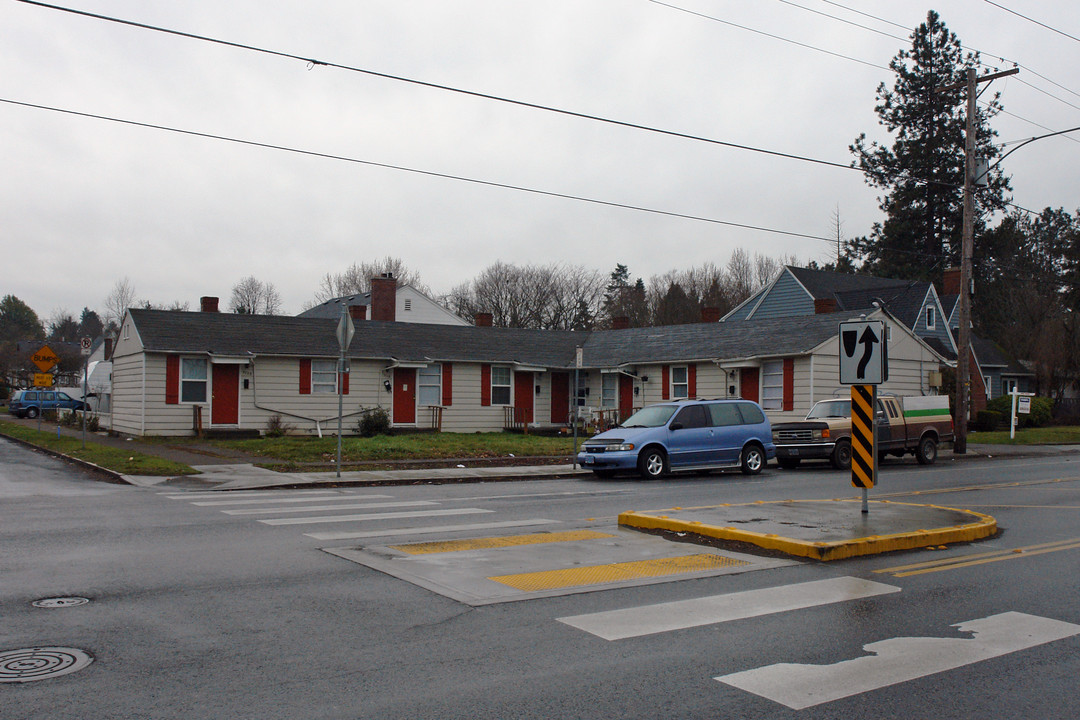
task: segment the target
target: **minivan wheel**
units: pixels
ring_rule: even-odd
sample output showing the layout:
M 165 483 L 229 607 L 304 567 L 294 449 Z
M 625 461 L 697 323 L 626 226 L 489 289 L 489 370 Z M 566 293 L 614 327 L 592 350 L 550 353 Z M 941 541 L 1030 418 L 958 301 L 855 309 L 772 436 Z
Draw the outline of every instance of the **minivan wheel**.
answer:
M 37 408 L 28 408 L 25 413 L 25 417 L 32 419 L 37 418 L 39 411 Z
M 656 479 L 665 475 L 668 470 L 668 464 L 666 455 L 662 449 L 656 448 L 648 448 L 639 455 L 638 464 L 638 469 L 641 475 L 648 479 Z
M 759 445 L 749 445 L 743 449 L 741 456 L 741 470 L 743 474 L 750 475 L 755 475 L 761 473 L 766 461 L 764 451 Z

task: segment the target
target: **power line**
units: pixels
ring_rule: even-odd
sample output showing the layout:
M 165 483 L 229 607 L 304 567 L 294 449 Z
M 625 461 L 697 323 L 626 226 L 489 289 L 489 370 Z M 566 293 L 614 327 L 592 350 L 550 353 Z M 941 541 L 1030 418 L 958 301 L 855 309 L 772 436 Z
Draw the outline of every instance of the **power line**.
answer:
M 906 41 L 911 38 L 906 37 L 902 37 L 886 32 L 827 13 L 804 6 L 789 0 L 777 0 L 784 4 L 804 10 L 808 12 L 832 19 L 842 23 L 846 24 L 897 40 Z
M 1080 38 L 1067 33 L 1056 28 L 1013 10 L 991 0 L 984 0 L 984 1 L 1009 13 L 1056 33 L 1076 41 L 1080 43 Z
M 415 168 L 333 154 L 173 127 L 13 100 L 0 97 L 2 103 L 58 113 L 202 138 L 320 158 L 340 161 L 438 178 L 574 201 L 707 223 L 807 239 L 833 241 L 825 237 L 693 215 L 551 191 Z
M 883 70 L 889 70 L 888 67 L 835 52 L 770 33 L 682 7 L 657 0 L 648 0 L 650 2 L 681 12 L 699 17 L 777 40 L 800 47 Z
M 305 57 L 289 53 L 186 32 L 50 4 L 34 0 L 16 0 L 21 3 L 94 19 L 234 48 L 302 62 L 310 66 L 320 66 L 348 71 L 492 101 L 604 123 L 617 126 L 793 160 L 844 169 L 852 169 L 847 164 L 761 148 L 634 123 L 490 94 L 381 72 L 373 70 Z

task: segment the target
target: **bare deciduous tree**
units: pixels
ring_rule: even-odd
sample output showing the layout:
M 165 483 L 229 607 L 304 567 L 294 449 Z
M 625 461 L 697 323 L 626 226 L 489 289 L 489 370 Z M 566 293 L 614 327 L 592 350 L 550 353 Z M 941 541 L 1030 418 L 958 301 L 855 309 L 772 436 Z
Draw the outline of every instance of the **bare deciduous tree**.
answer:
M 400 285 L 409 285 L 427 295 L 431 294 L 430 288 L 421 282 L 419 273 L 410 270 L 400 258 L 386 256 L 379 261 L 355 263 L 339 273 L 328 273 L 323 277 L 315 294 L 315 304 L 319 304 L 334 298 L 349 295 L 361 294 L 370 291 L 370 281 L 372 277 L 378 277 L 386 273 L 392 273 Z
M 229 308 L 231 312 L 242 314 L 274 315 L 281 311 L 281 297 L 273 284 L 269 282 L 263 282 L 252 276 L 248 276 L 232 287 L 232 295 Z
M 125 277 L 116 282 L 111 292 L 104 300 L 105 322 L 107 326 L 118 329 L 123 320 L 125 314 L 128 309 L 139 304 L 136 296 L 135 289 L 129 278 Z

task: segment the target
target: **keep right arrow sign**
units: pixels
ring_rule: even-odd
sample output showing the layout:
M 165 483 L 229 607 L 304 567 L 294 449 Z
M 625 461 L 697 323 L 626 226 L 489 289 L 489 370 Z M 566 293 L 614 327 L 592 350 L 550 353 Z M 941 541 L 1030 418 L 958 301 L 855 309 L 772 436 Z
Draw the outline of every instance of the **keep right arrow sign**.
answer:
M 888 380 L 887 339 L 884 321 L 850 321 L 839 323 L 839 380 L 841 384 L 852 385 L 878 385 Z

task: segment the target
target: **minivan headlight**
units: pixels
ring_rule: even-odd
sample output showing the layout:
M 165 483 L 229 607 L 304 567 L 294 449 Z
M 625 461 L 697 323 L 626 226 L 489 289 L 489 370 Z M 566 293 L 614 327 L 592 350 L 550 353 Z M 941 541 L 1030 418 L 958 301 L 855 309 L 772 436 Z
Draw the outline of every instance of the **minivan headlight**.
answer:
M 627 451 L 631 451 L 635 449 L 635 445 L 632 443 L 624 443 L 620 444 L 607 445 L 607 451 L 610 452 Z

